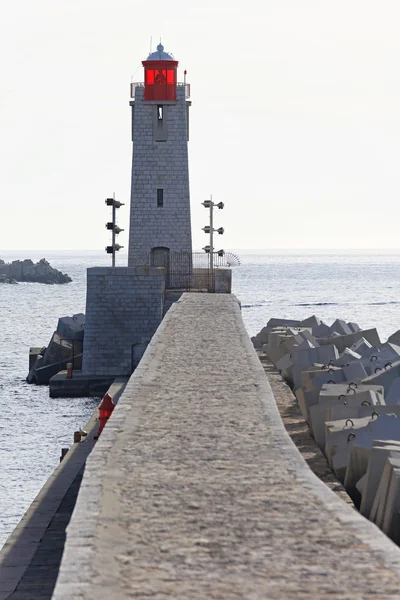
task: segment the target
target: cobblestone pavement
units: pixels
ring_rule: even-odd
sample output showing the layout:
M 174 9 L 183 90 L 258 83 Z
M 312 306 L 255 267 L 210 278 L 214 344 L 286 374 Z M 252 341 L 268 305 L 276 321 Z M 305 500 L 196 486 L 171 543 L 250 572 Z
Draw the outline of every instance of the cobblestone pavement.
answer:
M 266 376 L 244 328 L 239 308 L 232 295 L 187 294 L 171 308 L 144 356 L 88 461 L 76 507 L 67 532 L 67 543 L 53 599 L 118 600 L 124 598 L 183 599 L 358 600 L 375 598 L 381 600 L 400 598 L 400 550 L 377 529 L 328 489 L 310 470 L 285 432 Z

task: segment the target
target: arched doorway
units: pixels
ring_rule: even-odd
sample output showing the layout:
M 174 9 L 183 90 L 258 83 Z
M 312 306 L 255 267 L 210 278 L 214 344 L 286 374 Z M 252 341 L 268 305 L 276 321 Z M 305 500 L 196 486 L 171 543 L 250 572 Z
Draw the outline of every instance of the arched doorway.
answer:
M 151 266 L 158 267 L 165 267 L 165 272 L 166 288 L 169 284 L 169 256 L 170 252 L 169 248 L 165 247 L 154 247 L 151 251 Z

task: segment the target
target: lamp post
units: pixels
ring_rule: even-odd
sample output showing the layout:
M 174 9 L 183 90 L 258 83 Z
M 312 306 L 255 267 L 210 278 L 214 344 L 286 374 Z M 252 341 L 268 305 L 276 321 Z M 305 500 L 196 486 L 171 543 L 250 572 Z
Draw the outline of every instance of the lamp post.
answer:
M 116 235 L 125 230 L 119 228 L 116 224 L 116 209 L 124 205 L 124 203 L 120 202 L 115 199 L 115 194 L 113 194 L 113 198 L 107 198 L 105 201 L 106 205 L 112 207 L 112 218 L 111 222 L 107 222 L 106 225 L 107 230 L 112 230 L 112 242 L 111 246 L 106 246 L 106 253 L 112 254 L 112 267 L 115 267 L 115 253 L 124 247 L 116 243 Z
M 221 227 L 217 229 L 214 229 L 213 216 L 213 210 L 216 206 L 219 210 L 224 208 L 224 202 L 214 203 L 211 195 L 209 200 L 206 200 L 202 203 L 205 208 L 209 208 L 209 216 L 210 224 L 202 228 L 204 232 L 210 235 L 210 241 L 209 246 L 203 247 L 204 251 L 210 255 L 209 264 L 211 279 L 211 290 L 209 291 L 215 292 L 214 263 L 214 231 L 221 235 L 224 233 L 224 228 Z M 223 255 L 223 249 L 217 252 L 219 256 Z

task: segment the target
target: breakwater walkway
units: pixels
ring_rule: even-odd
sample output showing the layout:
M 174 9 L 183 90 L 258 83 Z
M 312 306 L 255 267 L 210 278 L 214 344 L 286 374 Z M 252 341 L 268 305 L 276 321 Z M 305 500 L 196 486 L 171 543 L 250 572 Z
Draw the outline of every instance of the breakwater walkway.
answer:
M 328 489 L 309 469 L 283 428 L 268 381 L 244 328 L 237 300 L 229 295 L 187 294 L 169 311 L 129 383 L 87 463 L 75 510 L 67 530 L 67 541 L 53 598 L 57 600 L 145 598 L 214 599 L 243 598 L 280 600 L 398 598 L 400 586 L 400 550 L 375 527 Z

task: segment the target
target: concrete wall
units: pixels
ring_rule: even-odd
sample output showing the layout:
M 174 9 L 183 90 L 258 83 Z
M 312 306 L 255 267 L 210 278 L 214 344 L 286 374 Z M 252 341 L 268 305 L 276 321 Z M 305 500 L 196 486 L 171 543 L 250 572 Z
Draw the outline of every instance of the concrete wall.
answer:
M 192 251 L 187 136 L 187 113 L 184 87 L 177 87 L 177 101 L 163 104 L 163 122 L 162 135 L 157 132 L 157 102 L 144 102 L 143 97 L 144 88 L 136 87 L 136 100 L 132 104 L 132 135 L 133 147 L 129 255 L 128 266 L 133 266 L 137 257 L 155 247 L 164 247 L 174 251 Z M 163 207 L 157 207 L 157 189 L 163 189 Z
M 118 376 L 129 375 L 132 371 L 132 362 L 136 363 L 139 359 L 138 349 L 143 352 L 162 319 L 164 288 L 164 269 L 140 267 L 131 268 L 121 267 L 112 268 L 96 267 L 87 270 L 87 291 L 86 318 L 83 359 L 83 372 L 98 375 L 104 374 Z
M 232 270 L 224 268 L 216 268 L 215 271 L 215 293 L 231 293 L 232 289 Z

